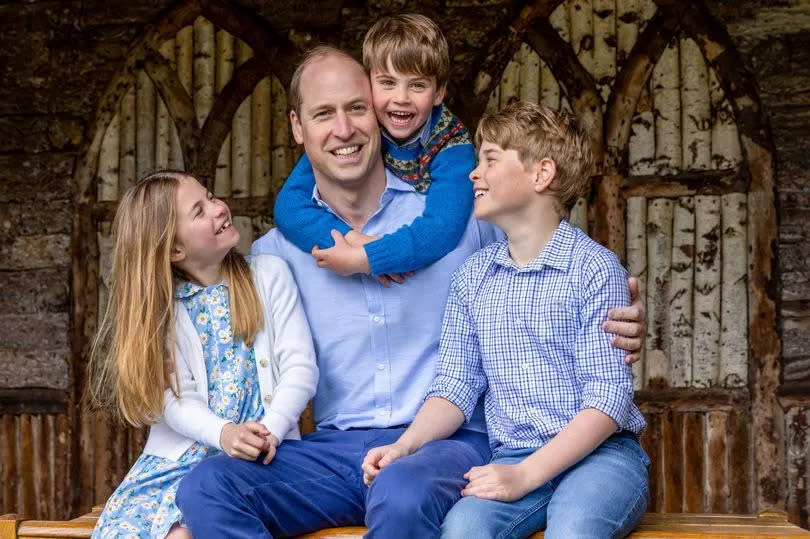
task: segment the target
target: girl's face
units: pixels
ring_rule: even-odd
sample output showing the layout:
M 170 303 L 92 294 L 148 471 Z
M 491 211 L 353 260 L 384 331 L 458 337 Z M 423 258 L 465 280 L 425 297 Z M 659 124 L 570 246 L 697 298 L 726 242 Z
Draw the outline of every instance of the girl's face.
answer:
M 177 219 L 175 239 L 171 260 L 182 269 L 192 275 L 213 268 L 218 268 L 227 253 L 237 245 L 240 237 L 237 229 L 233 226 L 230 212 L 226 204 L 215 197 L 193 177 L 185 176 L 181 179 L 176 192 L 176 209 Z

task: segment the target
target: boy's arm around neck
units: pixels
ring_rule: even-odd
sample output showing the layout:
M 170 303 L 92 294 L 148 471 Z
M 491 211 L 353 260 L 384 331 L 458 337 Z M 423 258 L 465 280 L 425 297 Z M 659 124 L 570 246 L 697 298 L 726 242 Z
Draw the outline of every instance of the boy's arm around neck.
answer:
M 315 184 L 315 176 L 310 162 L 305 153 L 299 160 L 286 180 L 275 201 L 273 216 L 274 221 L 286 239 L 308 254 L 313 247 L 328 248 L 335 245 L 330 233 L 333 228 L 345 235 L 351 229 L 347 224 L 328 211 L 313 202 L 312 195 Z

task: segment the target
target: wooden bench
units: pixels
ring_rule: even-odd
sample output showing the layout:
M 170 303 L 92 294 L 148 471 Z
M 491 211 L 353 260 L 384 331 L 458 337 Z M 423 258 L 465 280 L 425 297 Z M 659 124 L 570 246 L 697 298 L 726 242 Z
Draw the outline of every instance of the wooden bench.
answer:
M 779 512 L 766 512 L 756 516 L 738 515 L 662 513 L 649 513 L 644 516 L 640 525 L 629 537 L 633 539 L 689 538 L 779 538 L 802 537 L 810 538 L 810 533 L 788 522 L 786 514 Z M 0 539 L 85 538 L 89 538 L 102 507 L 96 507 L 93 512 L 68 521 L 46 521 L 26 520 L 14 514 L 0 516 Z M 362 527 L 349 527 L 322 530 L 302 537 L 307 538 L 361 538 L 366 529 Z M 543 538 L 543 532 L 533 535 L 534 539 Z

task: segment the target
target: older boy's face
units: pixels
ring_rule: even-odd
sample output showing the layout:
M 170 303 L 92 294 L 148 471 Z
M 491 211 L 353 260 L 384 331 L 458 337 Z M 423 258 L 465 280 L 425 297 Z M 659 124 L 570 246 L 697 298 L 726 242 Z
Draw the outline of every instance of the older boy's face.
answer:
M 292 131 L 296 141 L 303 145 L 317 178 L 322 181 L 346 184 L 366 181 L 374 167 L 381 163 L 379 127 L 373 110 L 368 78 L 360 65 L 347 58 L 336 55 L 329 55 L 313 61 L 305 69 L 301 77 L 301 96 L 300 113 L 291 112 Z
M 370 74 L 374 107 L 378 120 L 392 138 L 401 143 L 411 138 L 430 118 L 433 106 L 440 104 L 444 96 L 444 88 L 438 90 L 435 77 L 428 77 L 417 74 L 402 73 L 396 70 L 388 58 L 386 68 L 374 67 Z
M 478 152 L 478 164 L 470 174 L 470 179 L 474 185 L 474 212 L 476 217 L 498 224 L 504 222 L 500 219 L 507 217 L 517 217 L 529 208 L 529 204 L 536 198 L 534 186 L 534 172 L 531 167 L 526 168 L 520 160 L 516 150 L 505 150 L 493 142 L 483 141 Z

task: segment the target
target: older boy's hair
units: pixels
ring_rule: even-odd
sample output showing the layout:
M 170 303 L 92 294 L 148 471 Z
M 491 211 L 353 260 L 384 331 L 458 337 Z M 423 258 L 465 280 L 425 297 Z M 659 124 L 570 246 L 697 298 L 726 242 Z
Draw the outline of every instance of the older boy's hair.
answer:
M 590 178 L 595 172 L 595 164 L 588 136 L 580 129 L 570 114 L 526 101 L 517 101 L 507 106 L 497 113 L 484 116 L 479 123 L 475 136 L 475 144 L 480 147 L 483 141 L 491 142 L 506 150 L 516 150 L 523 165 L 527 167 L 545 158 L 553 160 L 556 166 L 556 174 L 547 191 L 555 198 L 558 213 L 564 218 L 578 198 L 586 192 Z
M 413 73 L 428 77 L 435 76 L 438 89 L 445 87 L 449 78 L 450 64 L 448 44 L 440 28 L 429 18 L 419 14 L 399 14 L 380 18 L 365 34 L 362 50 L 363 64 L 369 73 L 375 68 L 386 70 L 389 57 L 393 67 L 399 72 L 408 74 Z
M 334 55 L 346 58 L 356 63 L 362 70 L 362 65 L 352 56 L 348 53 L 334 46 L 326 44 L 320 44 L 306 51 L 303 55 L 291 78 L 288 100 L 289 107 L 299 115 L 302 97 L 300 87 L 302 74 L 306 67 L 312 62 L 327 56 Z

